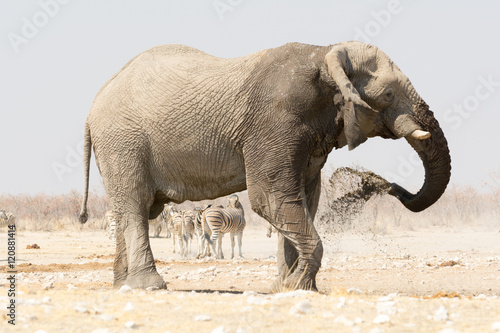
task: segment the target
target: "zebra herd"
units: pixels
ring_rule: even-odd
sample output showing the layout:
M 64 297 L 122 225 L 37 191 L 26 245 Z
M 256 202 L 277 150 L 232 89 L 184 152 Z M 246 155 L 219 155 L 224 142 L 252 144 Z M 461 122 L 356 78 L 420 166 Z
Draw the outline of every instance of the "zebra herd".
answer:
M 230 259 L 234 259 L 235 236 L 237 237 L 239 252 L 239 257 L 242 258 L 242 239 L 243 231 L 246 225 L 243 207 L 237 195 L 230 195 L 228 207 L 209 205 L 203 208 L 196 208 L 194 210 L 179 210 L 171 204 L 166 204 L 163 211 L 158 218 L 149 221 L 150 227 L 153 231 L 153 237 L 159 237 L 160 231 L 165 230 L 167 238 L 172 238 L 173 242 L 173 252 L 176 253 L 176 243 L 181 256 L 186 257 L 191 254 L 192 239 L 196 238 L 198 245 L 197 259 L 213 255 L 218 259 L 224 259 L 222 248 L 222 239 L 224 234 L 230 233 L 232 251 Z M 109 238 L 114 242 L 116 241 L 115 234 L 117 220 L 112 211 L 108 211 L 105 215 L 104 222 Z

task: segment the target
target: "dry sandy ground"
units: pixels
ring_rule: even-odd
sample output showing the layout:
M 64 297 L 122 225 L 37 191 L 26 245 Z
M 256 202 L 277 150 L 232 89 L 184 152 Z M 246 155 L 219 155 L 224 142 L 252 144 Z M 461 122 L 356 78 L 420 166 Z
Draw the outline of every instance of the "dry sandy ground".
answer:
M 172 252 L 172 241 L 166 238 L 152 239 L 152 246 L 159 272 L 169 284 L 168 291 L 112 290 L 112 262 L 114 247 L 102 231 L 20 232 L 17 237 L 16 327 L 9 325 L 6 316 L 7 296 L 6 251 L 2 250 L 0 281 L 1 332 L 127 332 L 131 331 L 154 332 L 402 332 L 500 332 L 500 233 L 474 230 L 462 231 L 430 230 L 389 235 L 359 234 L 332 235 L 325 238 L 325 257 L 318 277 L 319 293 L 299 291 L 272 295 L 266 292 L 277 274 L 275 262 L 276 235 L 271 239 L 265 238 L 265 229 L 245 231 L 243 249 L 245 260 L 206 260 L 184 259 Z M 7 236 L 4 232 L 0 236 L 0 247 L 7 249 Z M 230 256 L 229 240 L 226 235 L 224 245 L 226 258 Z M 35 242 L 41 249 L 26 249 Z M 193 253 L 198 247 L 193 243 Z

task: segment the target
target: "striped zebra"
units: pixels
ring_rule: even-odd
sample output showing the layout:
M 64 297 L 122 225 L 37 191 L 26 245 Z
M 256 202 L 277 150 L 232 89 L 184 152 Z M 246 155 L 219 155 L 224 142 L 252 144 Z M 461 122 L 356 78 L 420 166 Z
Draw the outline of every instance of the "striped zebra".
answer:
M 0 227 L 3 227 L 11 225 L 15 225 L 16 217 L 11 213 L 9 213 L 3 210 L 0 210 Z
M 166 238 L 168 238 L 172 237 L 172 220 L 173 214 L 177 212 L 176 208 L 170 204 L 166 204 L 160 216 L 162 225 L 162 228 L 167 231 Z
M 185 235 L 185 240 L 187 243 L 187 254 L 191 254 L 192 242 L 193 239 L 195 235 L 195 213 L 191 210 L 186 210 L 182 212 L 183 214 L 184 229 Z
M 207 256 L 211 256 L 209 243 L 207 241 L 211 235 L 211 231 L 207 226 L 203 227 L 203 215 L 205 210 L 212 207 L 212 205 L 208 205 L 204 208 L 199 207 L 195 208 L 195 232 L 198 242 L 198 251 L 196 259 L 200 259 Z M 210 233 L 205 237 L 205 231 Z
M 187 239 L 186 226 L 184 213 L 182 212 L 177 212 L 173 213 L 172 218 L 172 229 L 173 249 L 173 253 L 176 253 L 176 239 L 178 242 L 179 249 L 180 255 L 184 257 L 187 255 L 187 251 L 186 247 Z
M 109 239 L 113 241 L 114 244 L 116 241 L 116 226 L 117 220 L 115 214 L 111 211 L 113 210 L 110 210 L 105 213 L 104 220 L 103 225 L 104 223 L 104 227 L 107 231 L 107 235 Z
M 236 235 L 238 239 L 239 253 L 239 257 L 243 259 L 242 252 L 242 237 L 243 231 L 246 225 L 243 207 L 241 204 L 237 195 L 231 195 L 229 198 L 229 202 L 227 208 L 208 208 L 203 215 L 202 225 L 204 228 L 208 227 L 211 231 L 211 235 L 209 239 L 207 239 L 212 247 L 213 253 L 217 255 L 217 259 L 225 259 L 222 250 L 222 238 L 225 233 L 230 233 L 232 250 L 231 259 L 234 259 L 234 248 L 235 244 L 234 237 Z M 208 236 L 208 230 L 204 229 L 204 234 Z M 216 249 L 216 241 L 218 249 Z

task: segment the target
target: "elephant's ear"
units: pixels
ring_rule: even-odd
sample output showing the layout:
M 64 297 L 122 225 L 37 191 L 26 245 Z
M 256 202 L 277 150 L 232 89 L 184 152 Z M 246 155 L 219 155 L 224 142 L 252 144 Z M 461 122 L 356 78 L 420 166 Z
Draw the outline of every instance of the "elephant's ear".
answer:
M 374 128 L 373 120 L 377 112 L 373 109 L 363 100 L 354 86 L 347 76 L 347 71 L 352 69 L 352 65 L 347 51 L 344 45 L 338 44 L 333 46 L 331 50 L 325 55 L 325 63 L 329 74 L 333 79 L 340 90 L 345 101 L 344 118 L 344 127 L 345 135 L 349 150 L 352 150 L 367 140 L 367 134 Z

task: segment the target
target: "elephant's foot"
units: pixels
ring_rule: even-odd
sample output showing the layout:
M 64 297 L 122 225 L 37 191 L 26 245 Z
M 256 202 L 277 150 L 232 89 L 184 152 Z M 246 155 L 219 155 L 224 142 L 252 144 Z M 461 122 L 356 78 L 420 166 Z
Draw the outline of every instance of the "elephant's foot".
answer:
M 119 288 L 124 285 L 127 283 L 125 283 L 126 279 L 126 275 L 124 276 L 117 276 L 116 273 L 114 279 L 113 283 L 113 287 L 115 288 Z
M 115 288 L 119 288 L 123 285 L 124 285 L 127 278 L 128 272 L 127 266 L 123 256 L 119 256 L 117 255 L 114 262 L 113 269 L 114 276 L 113 287 Z
M 165 289 L 167 288 L 166 284 L 162 278 L 158 273 L 154 267 L 152 268 L 144 269 L 139 271 L 134 274 L 129 274 L 124 282 L 127 285 L 134 289 L 140 288 L 141 289 L 145 289 L 151 287 L 155 289 Z
M 291 291 L 300 289 L 305 290 L 318 291 L 316 286 L 315 275 L 304 271 L 295 270 L 293 273 L 285 277 L 279 276 L 271 286 L 271 293 L 279 293 Z

